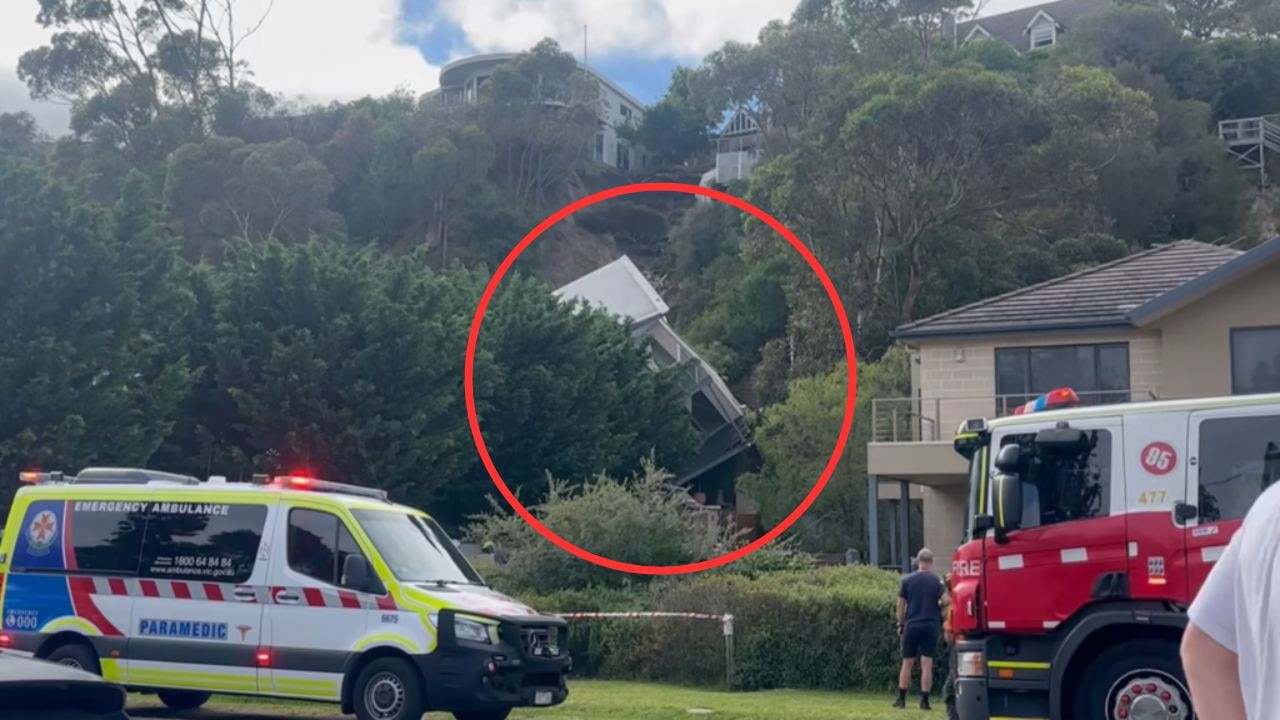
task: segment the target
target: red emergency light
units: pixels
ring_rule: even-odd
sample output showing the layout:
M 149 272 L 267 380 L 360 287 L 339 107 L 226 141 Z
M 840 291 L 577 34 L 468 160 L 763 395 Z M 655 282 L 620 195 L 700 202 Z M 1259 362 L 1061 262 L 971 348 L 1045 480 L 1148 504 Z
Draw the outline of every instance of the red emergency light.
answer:
M 1021 415 L 1055 409 L 1060 409 L 1074 406 L 1080 403 L 1077 393 L 1070 388 L 1059 388 L 1019 407 L 1014 410 L 1013 415 Z
M 315 483 L 315 479 L 310 477 L 299 475 L 292 475 L 275 478 L 279 483 L 297 489 L 311 489 Z

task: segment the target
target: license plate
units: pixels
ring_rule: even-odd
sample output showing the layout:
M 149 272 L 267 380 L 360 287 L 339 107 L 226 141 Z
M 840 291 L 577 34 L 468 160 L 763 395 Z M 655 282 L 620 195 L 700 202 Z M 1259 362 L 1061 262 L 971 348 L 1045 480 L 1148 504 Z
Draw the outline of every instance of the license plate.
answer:
M 552 691 L 537 691 L 535 694 L 535 705 L 551 705 L 553 698 Z

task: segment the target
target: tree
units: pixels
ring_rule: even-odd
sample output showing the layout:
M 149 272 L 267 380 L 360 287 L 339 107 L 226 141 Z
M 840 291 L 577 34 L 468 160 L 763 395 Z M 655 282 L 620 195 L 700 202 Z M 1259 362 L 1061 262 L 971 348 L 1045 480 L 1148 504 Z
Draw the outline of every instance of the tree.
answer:
M 781 152 L 796 139 L 806 123 L 820 112 L 845 62 L 851 57 L 851 47 L 847 37 L 835 25 L 786 24 L 774 21 L 761 30 L 757 45 L 731 42 L 707 56 L 703 64 L 689 80 L 693 102 L 713 117 L 722 115 L 727 109 L 745 112 L 765 131 L 768 153 Z
M 711 135 L 719 116 L 697 101 L 695 87 L 695 70 L 678 66 L 673 72 L 667 93 L 655 104 L 647 109 L 640 124 L 619 127 L 619 135 L 650 150 L 659 162 L 679 164 L 692 158 L 705 156 L 711 148 Z
M 660 467 L 679 473 L 693 456 L 697 440 L 685 405 L 687 397 L 680 389 L 682 365 L 658 372 L 651 368 L 648 346 L 613 316 L 556 298 L 545 284 L 530 277 L 509 278 L 495 295 L 478 347 L 492 365 L 477 370 L 477 377 L 488 376 L 491 388 L 476 392 L 487 408 L 481 414 L 485 439 L 503 476 L 535 499 L 547 491 L 547 475 L 576 484 L 601 473 L 624 478 L 635 472 L 639 458 L 652 456 Z M 476 487 L 489 488 L 488 476 L 478 472 L 458 488 L 464 495 L 456 499 L 477 513 Z
M 493 139 L 497 154 L 496 175 L 519 202 L 537 209 L 542 208 L 553 194 L 562 191 L 566 182 L 587 167 L 592 140 L 597 130 L 600 95 L 599 81 L 580 67 L 571 55 L 562 51 L 554 41 L 544 40 L 529 51 L 498 67 L 481 88 L 480 122 Z
M 39 147 L 46 139 L 33 116 L 25 111 L 17 113 L 0 113 L 0 156 L 5 155 L 30 158 L 35 158 L 39 153 Z
M 7 290 L 0 302 L 0 484 L 11 488 L 17 472 L 31 466 L 75 472 L 90 464 L 143 465 L 153 456 L 176 419 L 179 404 L 191 381 L 178 324 L 191 305 L 191 296 L 178 284 L 176 247 L 159 222 L 156 204 L 145 180 L 134 173 L 122 182 L 122 201 L 110 208 L 86 201 L 77 191 L 24 162 L 0 156 L 0 281 Z
M 306 145 L 296 139 L 249 145 L 238 139 L 215 137 L 180 147 L 169 159 L 165 188 L 166 202 L 177 224 L 191 241 L 192 252 L 200 257 L 217 257 L 219 241 L 234 238 L 250 243 L 273 237 L 292 242 L 305 241 L 312 233 L 341 234 L 341 218 L 327 208 L 334 181 L 326 167 L 312 156 Z
M 1013 82 L 994 73 L 945 70 L 923 79 L 902 78 L 892 81 L 886 93 L 875 96 L 849 115 L 841 134 L 840 154 L 846 158 L 844 166 L 855 183 L 854 198 L 871 213 L 881 251 L 875 262 L 883 261 L 885 251 L 901 257 L 905 265 L 905 286 L 900 305 L 899 322 L 915 319 L 915 306 L 922 291 L 926 261 L 923 242 L 930 233 L 947 224 L 981 216 L 1014 205 L 1026 194 L 1020 149 L 1041 139 L 1037 110 L 1030 97 Z
M 798 506 L 816 481 L 829 458 L 842 417 L 847 387 L 847 368 L 842 365 L 822 375 L 793 380 L 786 400 L 766 410 L 755 436 L 764 463 L 759 473 L 743 477 L 740 483 L 760 508 L 762 522 L 767 527 L 775 526 Z M 839 552 L 856 547 L 866 554 L 866 448 L 871 439 L 871 405 L 874 398 L 902 398 L 910 395 L 910 375 L 906 351 L 897 346 L 876 363 L 866 363 L 858 367 L 858 393 L 853 434 L 848 438 L 845 457 L 821 496 L 787 536 L 810 552 Z
M 44 28 L 57 30 L 50 45 L 25 52 L 19 62 L 19 76 L 28 84 L 35 99 L 57 98 L 72 103 L 81 124 L 110 123 L 126 133 L 153 121 L 164 112 L 166 102 L 179 109 L 196 128 L 204 128 L 211 121 L 216 103 L 222 92 L 234 93 L 244 87 L 245 63 L 237 54 L 242 43 L 261 27 L 265 14 L 245 29 L 235 21 L 239 0 L 182 0 L 110 2 L 77 2 L 73 0 L 39 0 L 40 9 L 36 19 Z
M 441 267 L 448 264 L 448 244 L 452 204 L 474 191 L 477 185 L 484 181 L 495 159 L 495 149 L 492 140 L 478 127 L 469 125 L 457 129 L 416 153 L 413 158 L 414 165 L 431 200 L 435 226 L 433 231 L 434 239 L 441 249 Z

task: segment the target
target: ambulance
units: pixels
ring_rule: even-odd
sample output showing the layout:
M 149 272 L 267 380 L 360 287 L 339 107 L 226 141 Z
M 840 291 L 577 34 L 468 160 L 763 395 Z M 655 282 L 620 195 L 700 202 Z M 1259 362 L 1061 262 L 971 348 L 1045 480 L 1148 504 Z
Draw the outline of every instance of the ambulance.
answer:
M 489 588 L 437 523 L 420 511 L 390 502 L 383 491 L 304 476 L 255 476 L 252 483 L 231 483 L 217 476 L 206 480 L 143 469 L 91 468 L 69 477 L 58 473 L 23 473 L 0 544 L 0 648 L 95 672 L 131 690 L 155 694 L 170 708 L 184 710 L 200 707 L 214 692 L 333 702 L 360 720 L 417 720 L 428 710 L 451 712 L 458 720 L 503 720 L 514 707 L 559 705 L 567 698 L 567 626 L 563 619 L 543 615 Z

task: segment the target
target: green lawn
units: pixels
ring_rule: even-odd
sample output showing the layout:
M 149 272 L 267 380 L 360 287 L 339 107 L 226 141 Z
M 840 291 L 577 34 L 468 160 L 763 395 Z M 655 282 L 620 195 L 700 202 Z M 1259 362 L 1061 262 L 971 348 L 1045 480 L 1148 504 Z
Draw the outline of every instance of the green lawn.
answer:
M 570 698 L 564 705 L 551 709 L 516 711 L 511 720 L 596 720 L 600 718 L 619 720 L 668 720 L 707 717 L 719 720 L 775 720 L 781 717 L 796 720 L 921 720 L 925 718 L 946 718 L 941 701 L 935 699 L 933 712 L 928 713 L 913 709 L 903 711 L 890 708 L 892 696 L 826 692 L 778 691 L 751 693 L 728 693 L 646 684 L 578 680 L 570 683 Z M 333 718 L 340 717 L 333 705 L 286 703 L 216 696 L 203 711 L 190 716 L 222 720 L 274 719 L 292 717 Z M 169 717 L 154 710 L 154 699 L 138 697 L 133 706 L 142 710 L 137 717 Z M 452 716 L 431 714 L 430 720 L 445 720 Z M 913 694 L 910 704 L 914 707 L 919 698 Z

